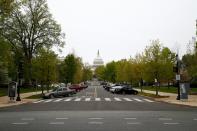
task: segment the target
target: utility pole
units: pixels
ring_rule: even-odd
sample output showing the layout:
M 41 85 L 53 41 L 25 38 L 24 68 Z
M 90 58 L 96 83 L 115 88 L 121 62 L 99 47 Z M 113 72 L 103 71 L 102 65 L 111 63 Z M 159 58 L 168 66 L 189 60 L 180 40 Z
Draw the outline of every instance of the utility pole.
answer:
M 177 53 L 176 58 L 176 78 L 177 84 L 178 88 L 177 86 L 178 92 L 177 90 L 178 95 L 177 96 L 177 100 L 180 100 L 180 63 L 179 58 Z

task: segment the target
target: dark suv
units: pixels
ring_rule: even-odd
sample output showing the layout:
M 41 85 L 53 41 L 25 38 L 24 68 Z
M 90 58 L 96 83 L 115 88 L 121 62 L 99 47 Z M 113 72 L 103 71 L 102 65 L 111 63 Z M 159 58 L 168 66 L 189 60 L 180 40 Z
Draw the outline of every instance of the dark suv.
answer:
M 44 93 L 44 98 L 49 98 L 60 97 L 64 97 L 69 96 L 77 93 L 74 91 L 76 90 L 72 90 L 68 88 L 64 87 L 59 87 L 54 89 L 50 92 L 45 94 Z

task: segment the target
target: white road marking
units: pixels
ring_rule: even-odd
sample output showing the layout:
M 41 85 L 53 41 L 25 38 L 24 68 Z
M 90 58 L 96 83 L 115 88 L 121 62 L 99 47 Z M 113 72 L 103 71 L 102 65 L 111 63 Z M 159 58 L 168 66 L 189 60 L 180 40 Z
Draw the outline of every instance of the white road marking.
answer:
M 154 102 L 154 101 L 147 99 L 142 99 L 145 101 L 150 102 Z
M 123 98 L 124 100 L 129 101 L 134 101 L 128 98 Z
M 39 103 L 44 101 L 45 100 L 41 100 L 33 102 L 34 103 Z
M 48 124 L 55 125 L 63 125 L 65 123 L 63 122 L 51 122 Z
M 105 98 L 106 101 L 111 101 L 111 99 L 109 98 Z
M 68 118 L 56 118 L 56 120 L 66 120 L 70 118 Z
M 195 121 L 197 121 L 197 118 L 192 119 Z
M 104 118 L 89 118 L 87 119 L 96 120 L 100 120 Z
M 71 101 L 71 98 L 68 98 L 63 101 Z
M 123 101 L 119 98 L 115 97 L 114 99 L 117 101 Z
M 47 103 L 52 101 L 52 99 L 44 101 L 44 103 Z
M 141 102 L 143 101 L 137 98 L 135 98 L 133 99 L 139 102 Z
M 18 123 L 11 123 L 14 125 L 27 125 L 29 123 L 25 122 L 22 122 Z
M 73 101 L 80 101 L 81 99 L 82 98 L 77 98 Z
M 126 120 L 136 120 L 138 118 L 123 118 Z
M 95 101 L 101 101 L 101 98 L 95 98 Z
M 172 120 L 172 118 L 159 118 L 159 120 L 164 120 L 162 121 L 168 120 Z
M 53 102 L 58 102 L 64 99 L 58 99 Z
M 85 101 L 90 101 L 91 98 L 85 98 Z
M 139 125 L 141 123 L 137 122 L 127 122 L 128 125 Z
M 91 121 L 93 122 L 88 122 L 88 124 L 103 124 L 103 122 L 99 122 Z
M 32 121 L 36 119 L 32 118 L 23 118 L 20 120 L 27 121 Z
M 174 123 L 162 123 L 165 125 L 176 125 L 181 124 L 176 122 Z

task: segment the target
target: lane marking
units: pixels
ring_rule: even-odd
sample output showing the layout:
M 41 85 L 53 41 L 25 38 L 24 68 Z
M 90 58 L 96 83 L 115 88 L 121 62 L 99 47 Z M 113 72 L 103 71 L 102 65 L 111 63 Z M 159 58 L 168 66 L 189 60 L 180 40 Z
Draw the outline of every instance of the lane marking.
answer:
M 94 120 L 100 120 L 105 118 L 89 118 L 87 119 Z
M 139 122 L 127 122 L 128 125 L 138 125 L 142 123 Z
M 154 101 L 147 99 L 142 99 L 145 101 L 150 102 L 154 102 Z
M 114 99 L 117 101 L 123 101 L 119 98 L 115 97 Z
M 111 101 L 111 99 L 109 98 L 105 98 L 106 101 Z
M 88 124 L 103 124 L 103 122 L 99 122 L 91 121 L 93 122 L 88 122 Z
M 56 120 L 66 120 L 70 118 L 68 118 L 56 118 Z
M 63 125 L 65 123 L 63 122 L 51 122 L 48 124 L 55 125 Z
M 123 118 L 126 120 L 136 120 L 138 118 Z
M 73 101 L 80 101 L 81 99 L 82 98 L 77 98 Z
M 52 99 L 44 101 L 44 103 L 47 103 L 52 101 Z
M 168 120 L 172 120 L 172 118 L 159 118 L 159 120 L 164 120 L 162 121 Z
M 30 124 L 26 122 L 22 122 L 20 123 L 11 123 L 14 125 L 25 125 Z
M 143 101 L 137 98 L 135 98 L 133 99 L 139 102 L 141 102 Z
M 101 98 L 95 98 L 95 101 L 101 101 Z
M 123 98 L 124 100 L 129 101 L 134 101 L 128 98 Z
M 90 101 L 91 98 L 85 98 L 85 101 Z
M 36 119 L 32 118 L 23 118 L 20 120 L 27 121 L 32 121 Z
M 37 101 L 32 103 L 39 103 L 44 101 L 45 100 L 41 100 Z
M 71 98 L 68 98 L 63 101 L 71 101 Z
M 165 125 L 176 125 L 181 124 L 176 122 L 174 123 L 162 123 Z
M 58 99 L 53 102 L 58 102 L 64 99 Z
M 195 121 L 197 121 L 197 118 L 192 119 Z

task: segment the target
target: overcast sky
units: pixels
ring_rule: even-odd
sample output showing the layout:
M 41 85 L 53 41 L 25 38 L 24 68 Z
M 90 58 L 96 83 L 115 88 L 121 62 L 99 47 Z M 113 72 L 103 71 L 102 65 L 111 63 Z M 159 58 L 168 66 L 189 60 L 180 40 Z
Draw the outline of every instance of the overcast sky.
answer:
M 181 55 L 186 52 L 186 45 L 195 35 L 195 22 L 197 18 L 197 0 L 48 0 L 50 11 L 55 19 L 62 27 L 63 32 L 66 34 L 66 44 L 61 55 L 59 56 L 65 56 L 69 53 L 73 52 L 78 56 L 82 57 L 83 61 L 92 64 L 93 60 L 96 56 L 98 49 L 105 63 L 113 60 L 117 60 L 125 58 L 134 57 L 136 53 L 142 52 L 146 46 L 150 44 L 150 40 L 156 39 L 160 39 L 164 46 L 166 46 L 175 51 L 178 49 Z

